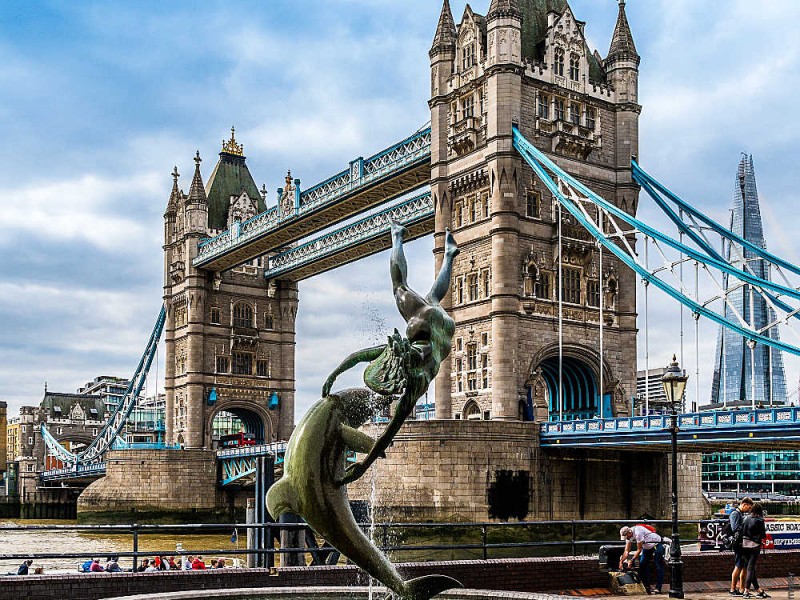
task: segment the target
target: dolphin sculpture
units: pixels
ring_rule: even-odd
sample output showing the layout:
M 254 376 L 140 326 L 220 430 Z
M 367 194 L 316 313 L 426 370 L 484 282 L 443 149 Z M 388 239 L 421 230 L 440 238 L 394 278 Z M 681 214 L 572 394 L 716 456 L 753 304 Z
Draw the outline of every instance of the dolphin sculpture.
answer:
M 362 531 L 352 515 L 345 483 L 345 452 L 349 450 L 367 454 L 374 448 L 375 440 L 357 429 L 367 421 L 375 407 L 374 395 L 369 389 L 353 388 L 326 395 L 309 409 L 290 437 L 284 460 L 284 475 L 267 493 L 267 508 L 274 519 L 289 511 L 302 516 L 309 525 L 329 543 L 370 575 L 384 584 L 405 600 L 427 600 L 445 590 L 462 586 L 457 580 L 441 575 L 431 575 L 404 581 L 393 565 Z M 383 401 L 392 401 L 390 396 Z

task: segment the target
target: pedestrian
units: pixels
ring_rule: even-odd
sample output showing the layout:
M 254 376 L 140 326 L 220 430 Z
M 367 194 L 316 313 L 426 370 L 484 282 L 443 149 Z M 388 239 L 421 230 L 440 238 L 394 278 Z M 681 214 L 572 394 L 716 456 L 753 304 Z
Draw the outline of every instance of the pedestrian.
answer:
M 117 572 L 121 572 L 122 570 L 118 563 L 118 558 L 113 556 L 108 559 L 105 567 L 105 571 L 110 573 Z
M 158 569 L 163 571 L 170 570 L 170 566 L 168 562 L 165 557 L 158 557 Z
M 202 559 L 202 556 L 199 555 L 195 557 L 195 558 L 192 562 L 192 570 L 205 570 L 206 566 Z
M 185 570 L 192 570 L 193 566 L 192 567 L 194 557 L 193 555 L 189 555 L 185 557 L 185 558 L 182 562 L 182 569 Z
M 215 568 L 220 569 L 225 568 L 226 564 L 226 562 L 224 558 L 218 558 L 216 562 L 216 564 Z
M 29 567 L 32 565 L 33 561 L 32 559 L 27 559 L 22 562 L 17 571 L 17 575 L 29 575 Z
M 148 562 L 148 566 L 146 567 L 145 572 L 158 572 L 159 570 L 160 569 L 156 566 L 155 561 L 154 559 L 150 559 Z
M 34 570 L 34 575 L 40 575 L 44 574 L 44 568 L 42 567 L 36 567 Z
M 731 583 L 729 595 L 734 596 L 742 596 L 745 589 L 746 567 L 746 560 L 742 554 L 741 535 L 743 525 L 746 519 L 749 515 L 754 503 L 750 497 L 744 497 L 737 506 L 734 507 L 729 516 L 729 527 L 733 541 L 731 547 L 734 554 L 734 567 L 731 577 Z
M 136 572 L 142 572 L 146 571 L 146 570 L 149 565 L 149 560 L 145 558 L 141 560 L 140 565 L 136 568 Z
M 103 572 L 104 568 L 99 564 L 99 559 L 96 559 L 96 558 L 92 560 L 92 564 L 90 568 L 90 572 Z
M 216 569 L 217 567 L 217 565 L 218 559 L 212 559 L 210 564 L 210 568 L 212 569 Z
M 168 559 L 169 570 L 179 570 L 179 568 L 175 561 L 175 556 L 170 556 Z
M 93 561 L 92 559 L 89 559 L 80 565 L 79 570 L 81 572 L 89 572 L 91 568 Z
M 742 529 L 742 554 L 746 561 L 746 580 L 742 595 L 746 598 L 756 597 L 761 598 L 770 598 L 769 594 L 760 587 L 757 580 L 756 567 L 761 550 L 762 543 L 766 537 L 766 528 L 764 520 L 763 506 L 759 503 L 754 503 L 749 516 L 744 522 Z M 751 595 L 751 588 L 756 593 Z
M 656 575 L 655 593 L 661 594 L 663 585 L 665 560 L 665 540 L 650 526 L 643 524 L 638 524 L 633 527 L 625 526 L 620 529 L 620 536 L 626 543 L 624 552 L 620 559 L 619 568 L 623 569 L 625 563 L 632 567 L 636 559 L 639 558 L 639 567 L 638 571 L 642 582 L 648 594 L 654 593 L 650 583 L 650 567 L 652 563 L 655 567 Z M 631 550 L 634 543 L 636 548 L 631 556 Z

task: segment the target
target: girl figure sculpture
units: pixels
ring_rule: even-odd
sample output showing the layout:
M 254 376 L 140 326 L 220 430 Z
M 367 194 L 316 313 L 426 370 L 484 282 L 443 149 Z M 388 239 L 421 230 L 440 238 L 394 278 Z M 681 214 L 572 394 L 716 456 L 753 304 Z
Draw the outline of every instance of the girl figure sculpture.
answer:
M 402 244 L 406 228 L 395 222 L 391 222 L 392 247 L 390 270 L 394 295 L 399 312 L 407 323 L 406 338 L 402 337 L 396 329 L 386 345 L 360 350 L 347 357 L 327 379 L 322 389 L 323 398 L 329 394 L 336 377 L 359 363 L 370 362 L 364 373 L 365 384 L 373 391 L 383 396 L 402 393 L 390 423 L 363 460 L 349 466 L 341 483 L 346 484 L 359 478 L 378 457 L 382 456 L 396 434 L 436 375 L 443 360 L 449 356 L 455 327 L 454 321 L 439 304 L 449 289 L 453 259 L 460 253 L 450 231 L 446 230 L 444 261 L 430 292 L 424 298 L 407 285 L 407 265 Z

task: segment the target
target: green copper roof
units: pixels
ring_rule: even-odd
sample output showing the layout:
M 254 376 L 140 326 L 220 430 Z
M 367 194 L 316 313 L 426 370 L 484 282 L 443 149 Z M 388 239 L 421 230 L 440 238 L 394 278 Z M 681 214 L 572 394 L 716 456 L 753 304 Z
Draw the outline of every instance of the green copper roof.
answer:
M 89 395 L 69 394 L 46 392 L 44 397 L 40 405 L 41 409 L 54 410 L 57 406 L 62 415 L 68 415 L 75 404 L 79 404 L 87 415 L 87 416 L 102 419 L 106 409 L 105 405 L 102 399 L 99 395 Z
M 208 203 L 208 227 L 212 229 L 223 230 L 228 228 L 227 222 L 231 196 L 240 196 L 242 191 L 246 191 L 249 197 L 257 201 L 259 214 L 265 210 L 264 202 L 246 164 L 244 156 L 221 152 L 219 160 L 208 181 L 206 192 Z

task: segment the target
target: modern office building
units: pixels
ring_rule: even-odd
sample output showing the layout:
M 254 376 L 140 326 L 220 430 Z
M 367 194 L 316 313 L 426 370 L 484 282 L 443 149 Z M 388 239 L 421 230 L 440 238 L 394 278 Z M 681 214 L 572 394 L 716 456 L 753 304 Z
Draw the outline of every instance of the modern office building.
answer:
M 110 413 L 117 407 L 124 396 L 130 383 L 128 379 L 111 376 L 101 375 L 88 382 L 78 389 L 78 394 L 87 395 L 97 395 L 101 397 L 106 407 L 106 411 Z

